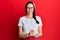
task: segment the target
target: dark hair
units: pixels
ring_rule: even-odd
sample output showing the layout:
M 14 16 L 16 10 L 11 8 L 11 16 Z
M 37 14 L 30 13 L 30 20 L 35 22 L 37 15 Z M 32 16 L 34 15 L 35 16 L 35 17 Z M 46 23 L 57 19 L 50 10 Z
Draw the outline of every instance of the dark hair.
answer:
M 27 6 L 28 4 L 32 4 L 34 6 L 34 5 L 33 2 L 29 1 L 28 1 L 25 6 L 25 10 L 27 14 Z M 39 23 L 36 18 L 35 11 L 35 7 L 34 7 L 33 16 L 33 17 L 35 20 L 38 25 Z

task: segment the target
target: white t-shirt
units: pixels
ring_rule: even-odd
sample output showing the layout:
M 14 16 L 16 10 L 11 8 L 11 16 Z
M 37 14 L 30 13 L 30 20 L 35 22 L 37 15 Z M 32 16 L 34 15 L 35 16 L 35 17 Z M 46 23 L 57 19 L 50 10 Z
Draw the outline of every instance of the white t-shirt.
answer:
M 32 19 L 25 17 L 27 16 L 24 16 L 20 17 L 19 21 L 18 26 L 23 27 L 23 33 L 26 34 L 24 33 L 29 33 L 31 31 L 29 30 L 34 30 L 36 34 L 37 32 L 38 34 L 38 27 L 42 27 L 42 21 L 40 17 L 38 16 L 36 16 L 37 21 L 39 21 L 39 24 L 37 24 L 35 20 L 33 19 L 35 18 L 30 18 Z

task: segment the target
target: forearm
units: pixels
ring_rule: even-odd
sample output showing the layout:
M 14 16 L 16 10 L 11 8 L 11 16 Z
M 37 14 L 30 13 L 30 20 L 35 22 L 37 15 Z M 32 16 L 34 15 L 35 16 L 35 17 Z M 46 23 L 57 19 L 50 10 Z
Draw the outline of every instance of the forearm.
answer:
M 19 34 L 19 38 L 24 38 L 28 37 L 28 34 Z
M 42 34 L 43 33 L 38 32 L 40 33 L 38 33 L 41 38 Z

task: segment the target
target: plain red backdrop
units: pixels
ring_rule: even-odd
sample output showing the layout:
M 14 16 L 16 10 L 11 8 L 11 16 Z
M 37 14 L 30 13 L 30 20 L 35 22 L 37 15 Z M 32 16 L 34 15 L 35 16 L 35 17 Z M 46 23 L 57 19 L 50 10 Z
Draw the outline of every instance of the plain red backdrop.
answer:
M 25 15 L 25 8 L 24 8 L 27 1 L 30 1 L 28 0 L 1 0 L 0 3 L 0 40 L 19 40 L 18 35 L 18 26 L 17 25 L 20 17 L 24 15 Z M 60 29 L 60 24 L 59 26 L 60 22 L 60 21 L 59 17 L 60 19 L 59 12 L 60 14 L 59 10 L 60 4 L 59 6 L 59 1 L 57 0 L 30 0 L 33 1 L 35 3 L 36 7 L 36 15 L 38 15 L 42 18 L 43 26 L 43 36 L 39 39 L 42 40 L 60 40 L 59 36 L 60 37 L 59 33 L 60 35 L 59 29 L 60 31 L 59 27 Z

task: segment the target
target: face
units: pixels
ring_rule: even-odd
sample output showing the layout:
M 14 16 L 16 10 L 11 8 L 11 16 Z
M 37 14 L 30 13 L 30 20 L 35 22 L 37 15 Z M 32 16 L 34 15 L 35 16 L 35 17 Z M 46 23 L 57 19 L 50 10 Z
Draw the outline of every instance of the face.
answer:
M 27 7 L 27 12 L 28 14 L 32 14 L 34 10 L 34 8 L 33 4 L 28 4 Z

